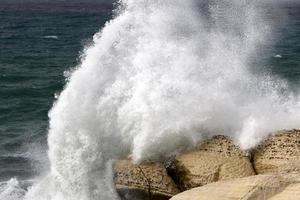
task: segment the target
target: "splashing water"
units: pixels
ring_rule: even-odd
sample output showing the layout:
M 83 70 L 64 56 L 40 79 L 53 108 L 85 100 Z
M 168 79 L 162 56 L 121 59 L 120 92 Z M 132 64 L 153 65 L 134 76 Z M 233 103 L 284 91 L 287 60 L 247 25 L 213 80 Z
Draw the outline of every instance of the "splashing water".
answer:
M 12 200 L 21 199 L 24 195 L 26 192 L 21 186 L 21 185 L 17 179 L 13 178 L 12 179 L 6 182 L 0 182 L 0 199 L 7 200 Z
M 261 13 L 258 1 L 238 0 L 122 0 L 117 17 L 108 23 L 103 30 L 94 36 L 94 44 L 85 50 L 80 67 L 72 73 L 68 83 L 50 112 L 50 126 L 48 139 L 51 168 L 49 175 L 33 186 L 26 195 L 24 199 L 53 200 L 73 200 L 118 199 L 113 185 L 112 160 L 130 155 L 137 162 L 145 160 L 161 160 L 193 146 L 206 137 L 221 133 L 230 136 L 244 149 L 252 148 L 268 133 L 279 129 L 299 127 L 300 110 L 298 98 L 289 91 L 285 82 L 266 75 L 258 75 L 250 72 L 252 60 L 259 56 L 258 52 L 266 43 L 270 36 L 271 28 Z

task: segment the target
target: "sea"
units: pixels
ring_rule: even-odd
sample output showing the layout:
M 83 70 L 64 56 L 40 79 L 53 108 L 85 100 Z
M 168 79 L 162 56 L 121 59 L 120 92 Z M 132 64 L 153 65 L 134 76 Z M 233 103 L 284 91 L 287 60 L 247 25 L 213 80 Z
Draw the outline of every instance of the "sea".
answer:
M 22 179 L 30 177 L 37 172 L 35 166 L 40 164 L 37 162 L 48 162 L 45 160 L 42 161 L 30 159 L 34 157 L 38 158 L 47 151 L 47 147 L 48 112 L 52 106 L 55 100 L 55 96 L 62 90 L 66 82 L 68 71 L 76 68 L 80 61 L 80 56 L 85 46 L 89 45 L 92 41 L 93 35 L 101 29 L 107 21 L 111 19 L 112 15 L 112 4 L 94 3 L 38 3 L 32 2 L 18 3 L 0 3 L 0 100 L 0 180 L 6 180 L 15 177 Z M 37 155 L 32 157 L 33 153 Z
M 49 149 L 47 141 L 47 137 L 49 130 L 49 118 L 48 114 L 68 81 L 71 73 L 77 69 L 81 62 L 85 48 L 93 44 L 93 36 L 103 28 L 107 22 L 114 17 L 113 7 L 117 6 L 110 3 L 81 2 L 71 3 L 59 2 L 55 3 L 47 2 L 11 2 L 7 1 L 2 4 L 0 0 L 0 182 L 5 182 L 14 177 L 19 180 L 29 180 L 38 176 L 42 176 L 49 171 L 49 162 L 47 154 Z M 257 68 L 255 73 L 265 73 L 284 81 L 295 96 L 300 90 L 300 4 L 294 2 L 274 6 L 278 15 L 274 18 L 272 30 L 272 42 L 266 45 L 264 55 L 255 59 Z

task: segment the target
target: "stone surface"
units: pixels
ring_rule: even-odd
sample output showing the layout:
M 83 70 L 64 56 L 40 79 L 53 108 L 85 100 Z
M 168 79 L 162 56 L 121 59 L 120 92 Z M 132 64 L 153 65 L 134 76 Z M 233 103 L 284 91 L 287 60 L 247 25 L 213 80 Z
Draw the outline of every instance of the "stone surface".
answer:
M 260 145 L 255 149 L 254 154 L 254 165 L 255 169 L 258 174 L 273 173 L 300 173 L 300 130 L 292 130 L 290 131 L 282 131 L 276 134 L 269 137 Z
M 296 184 L 292 184 L 288 186 L 281 192 L 277 194 L 271 198 L 269 199 L 272 200 L 300 200 L 300 183 L 294 183 Z
M 185 153 L 181 155 L 176 157 L 174 164 L 175 164 L 175 179 L 182 192 L 183 191 L 196 187 L 202 186 L 216 181 L 251 176 L 255 174 L 251 163 L 249 159 L 244 152 L 243 152 L 236 146 L 233 143 L 230 139 L 224 136 L 215 136 L 199 146 L 197 150 L 191 152 Z
M 298 187 L 298 185 L 293 185 L 287 186 L 289 184 L 285 178 L 279 175 L 257 175 L 248 177 L 231 180 L 222 181 L 214 183 L 209 184 L 202 187 L 195 188 L 191 190 L 181 193 L 170 199 L 173 200 L 270 200 L 268 199 L 275 200 L 296 200 L 300 197 L 293 199 L 286 198 L 282 199 L 281 196 L 287 197 L 287 195 L 292 195 L 293 189 Z
M 131 161 L 127 160 L 116 161 L 115 168 L 115 181 L 116 187 L 122 199 L 131 199 L 129 200 L 138 199 L 168 199 L 178 193 L 179 191 L 177 187 L 173 181 L 168 175 L 166 170 L 163 165 L 154 163 L 135 165 Z

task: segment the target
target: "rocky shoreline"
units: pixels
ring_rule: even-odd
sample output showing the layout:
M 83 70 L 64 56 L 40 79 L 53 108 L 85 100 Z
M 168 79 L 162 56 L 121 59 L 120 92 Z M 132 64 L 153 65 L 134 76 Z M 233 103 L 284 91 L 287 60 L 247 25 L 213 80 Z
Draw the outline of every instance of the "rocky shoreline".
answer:
M 242 151 L 239 147 L 234 144 L 230 138 L 221 135 L 213 137 L 203 142 L 195 149 L 181 154 L 174 158 L 171 165 L 165 166 L 163 164 L 151 163 L 144 163 L 137 165 L 133 164 L 130 160 L 125 160 L 117 161 L 115 165 L 115 182 L 117 190 L 122 199 L 139 200 L 143 199 L 156 200 L 163 200 L 167 199 L 176 200 L 257 200 L 263 199 L 274 200 L 300 200 L 300 130 L 291 130 L 289 131 L 281 131 L 275 134 L 272 134 L 256 148 L 249 152 Z

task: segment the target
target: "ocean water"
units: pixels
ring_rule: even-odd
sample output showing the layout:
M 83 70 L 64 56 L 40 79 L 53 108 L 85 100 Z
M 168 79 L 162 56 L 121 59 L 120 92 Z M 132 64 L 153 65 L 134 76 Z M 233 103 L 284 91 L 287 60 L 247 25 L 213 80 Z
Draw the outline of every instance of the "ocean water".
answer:
M 117 17 L 112 17 L 111 6 L 102 6 L 91 4 L 34 4 L 18 6 L 9 3 L 0 5 L 0 178 L 0 199 L 23 199 L 26 192 L 23 188 L 31 184 L 21 180 L 34 180 L 34 185 L 26 195 L 26 199 L 79 199 L 83 200 L 104 199 L 117 199 L 111 180 L 110 166 L 113 159 L 130 155 L 137 162 L 145 160 L 163 160 L 179 151 L 192 146 L 206 137 L 219 132 L 230 135 L 244 149 L 252 148 L 269 132 L 283 128 L 300 128 L 298 91 L 300 86 L 300 6 L 294 3 L 279 6 L 271 5 L 266 8 L 258 3 L 250 5 L 243 1 L 198 1 L 166 0 L 163 4 L 156 1 L 140 1 L 124 0 Z M 21 188 L 17 180 L 22 181 Z
M 288 81 L 291 86 L 294 87 L 295 91 L 299 91 L 300 78 L 299 70 L 300 56 L 299 58 L 300 50 L 300 45 L 299 41 L 300 35 L 300 7 L 299 3 L 290 3 L 292 4 L 282 5 L 279 9 L 285 14 L 282 16 L 278 15 L 284 20 L 282 22 L 283 24 L 277 28 L 274 34 L 276 34 L 276 40 L 272 49 L 272 55 L 269 59 L 269 61 L 266 65 L 274 75 L 280 76 L 282 78 Z
M 102 10 L 90 9 L 82 11 L 82 6 L 69 9 L 58 6 L 51 7 L 50 11 L 38 5 L 35 6 L 41 9 L 34 9 L 22 6 L 21 8 L 14 9 L 14 4 L 8 6 L 0 5 L 0 89 L 0 174 L 0 180 L 6 180 L 12 177 L 17 177 L 22 179 L 30 177 L 35 174 L 37 169 L 32 165 L 37 165 L 39 154 L 44 154 L 46 150 L 46 141 L 48 125 L 48 112 L 52 106 L 55 99 L 55 94 L 59 93 L 63 88 L 67 75 L 66 71 L 74 69 L 79 63 L 79 56 L 85 45 L 89 44 L 92 40 L 92 36 L 111 18 L 111 10 L 107 9 Z

